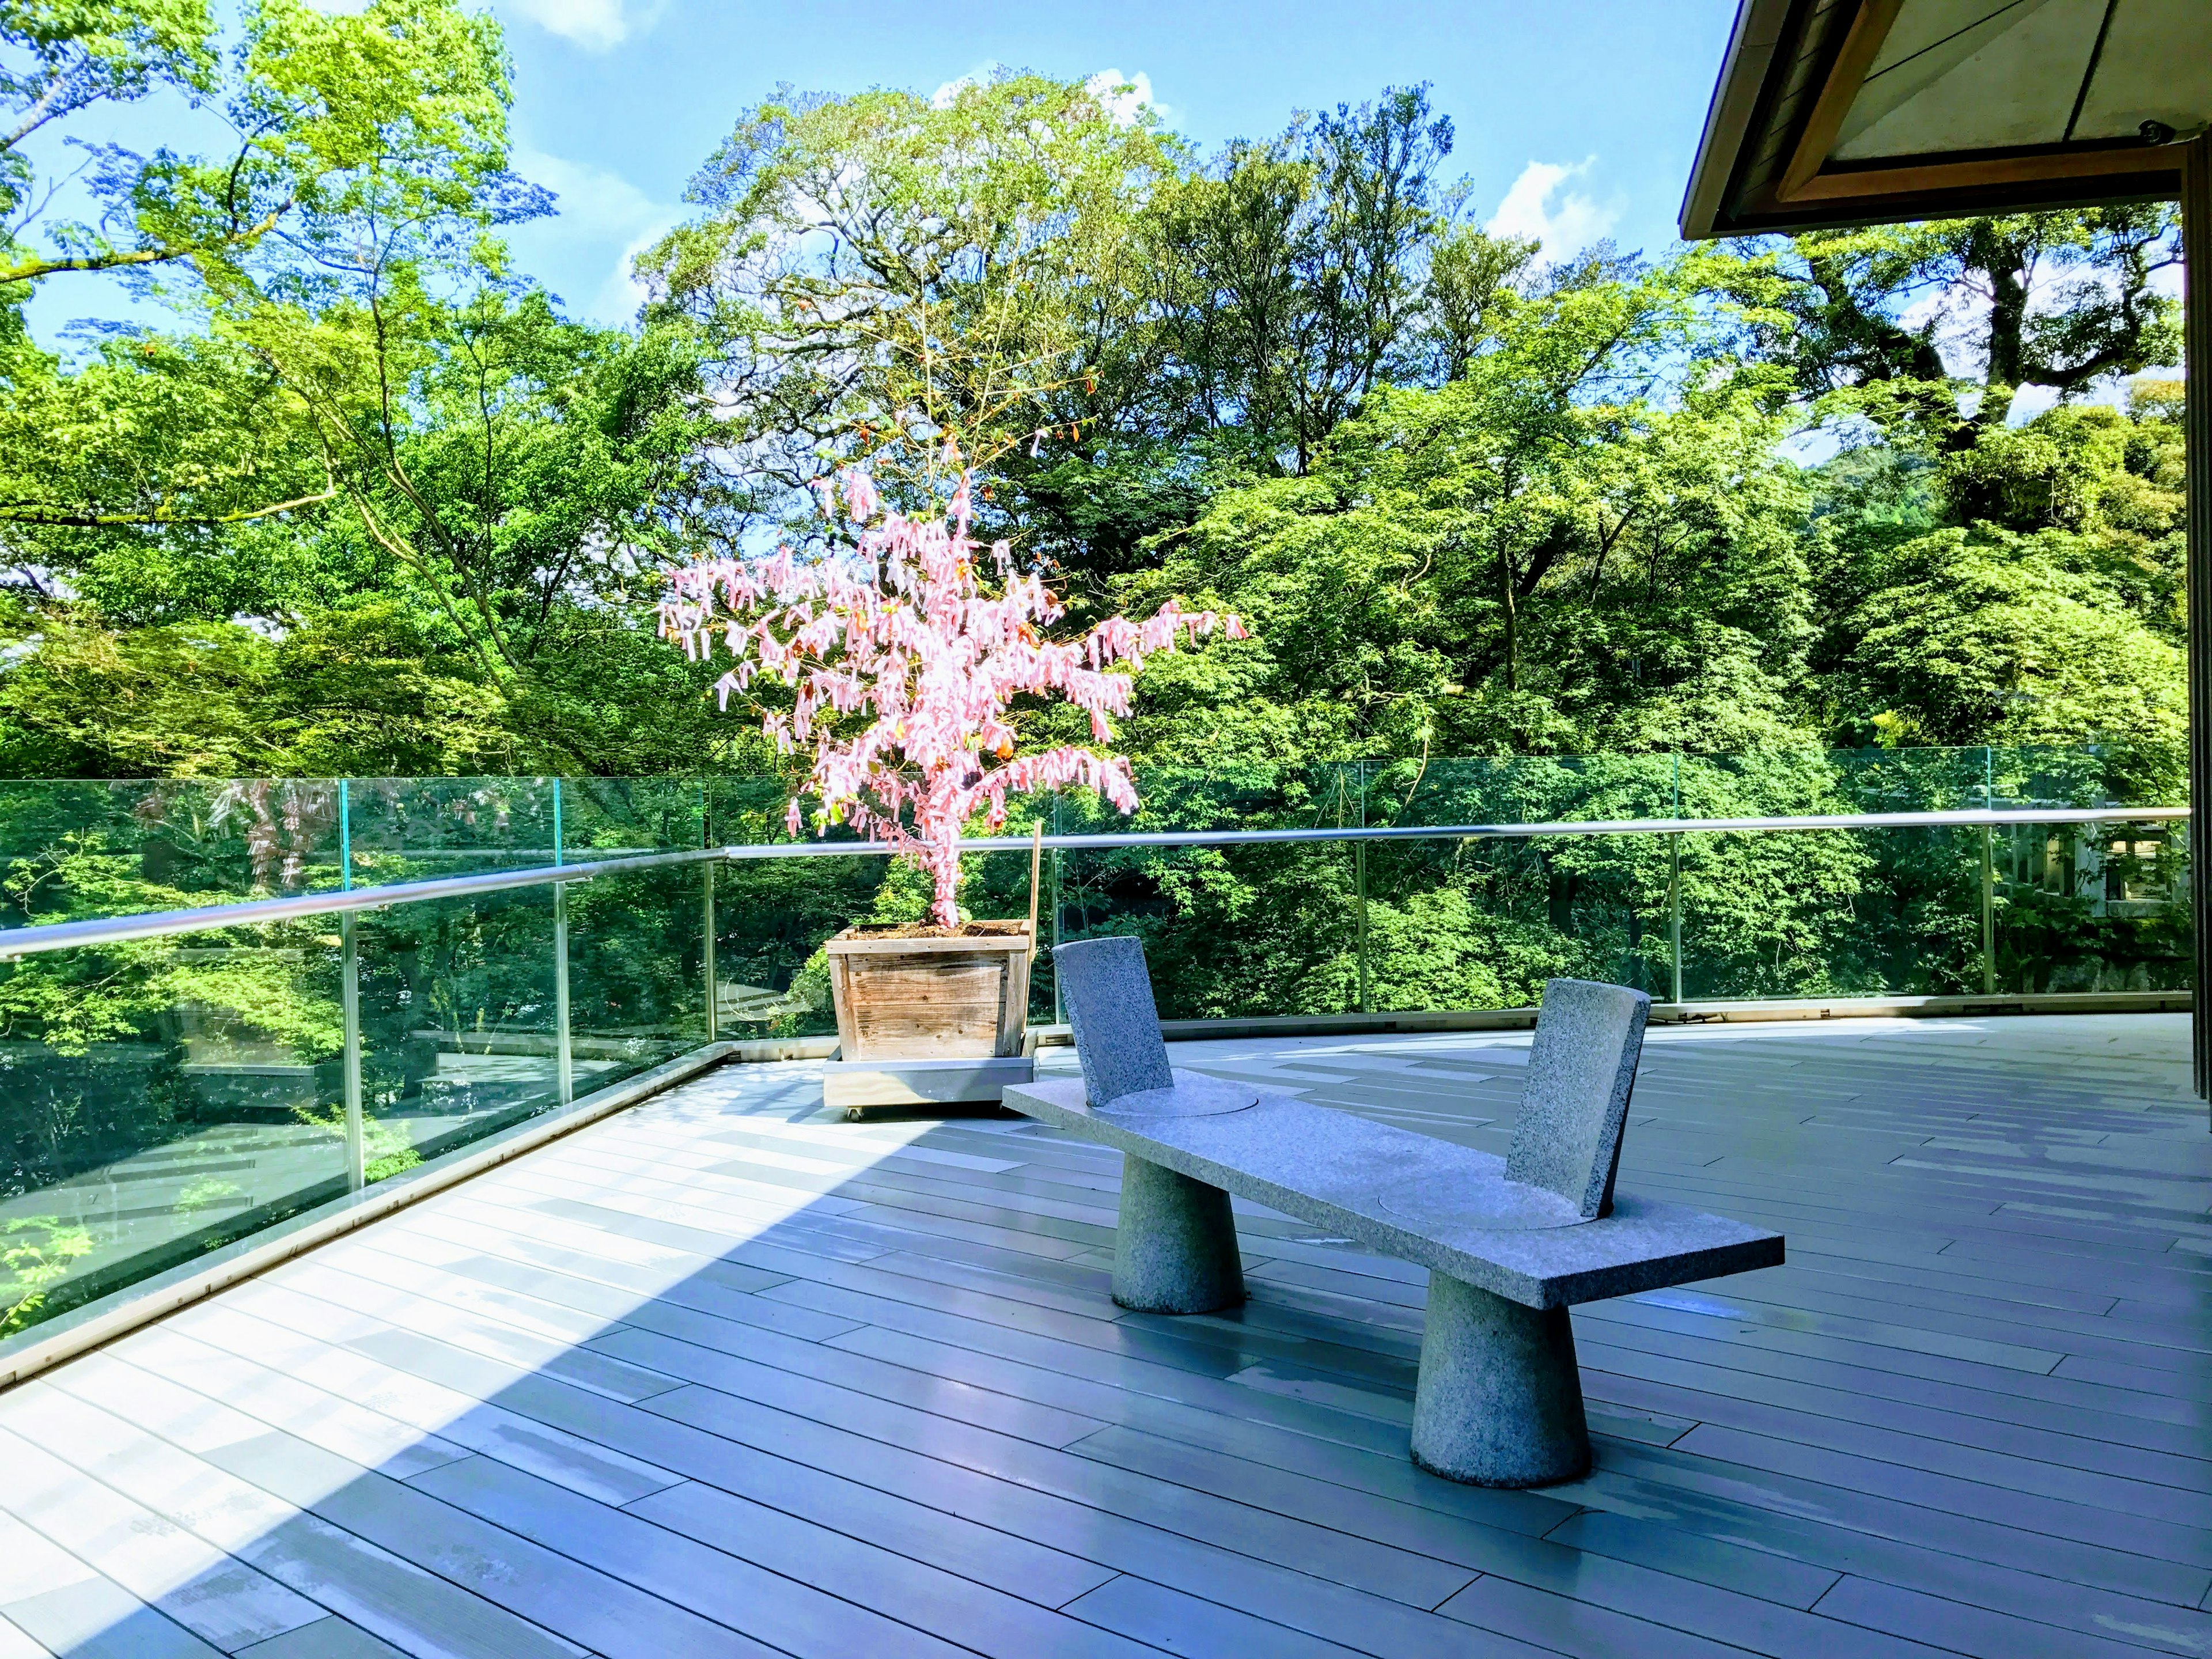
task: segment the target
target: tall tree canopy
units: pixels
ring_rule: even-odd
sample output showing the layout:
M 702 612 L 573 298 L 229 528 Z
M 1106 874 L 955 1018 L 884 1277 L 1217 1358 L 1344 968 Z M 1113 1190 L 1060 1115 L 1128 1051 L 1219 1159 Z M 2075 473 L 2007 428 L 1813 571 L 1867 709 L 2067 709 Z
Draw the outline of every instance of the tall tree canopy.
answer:
M 2020 391 L 2034 386 L 2074 398 L 2106 380 L 2179 362 L 2179 301 L 2158 280 L 2181 263 L 2178 212 L 2160 204 L 1813 234 L 1703 257 L 1699 269 L 1719 292 L 1742 302 L 1751 350 L 1790 368 L 1802 394 L 1836 413 L 1864 416 L 1891 441 L 1961 450 L 2005 425 Z
M 17 568 L 26 666 L 9 684 L 31 753 L 65 769 L 409 769 L 653 763 L 604 705 L 663 688 L 664 672 L 628 599 L 678 547 L 678 523 L 714 509 L 692 489 L 705 410 L 694 348 L 678 336 L 578 325 L 507 264 L 501 228 L 550 210 L 551 199 L 508 167 L 508 70 L 496 25 L 448 0 L 384 0 L 337 15 L 288 0 L 259 0 L 224 39 L 201 9 L 175 3 L 84 8 L 21 22 L 52 98 L 17 76 L 29 122 L 90 112 L 101 99 L 175 94 L 220 112 L 236 142 L 224 155 L 111 157 L 93 186 L 103 215 L 97 228 L 18 213 L 14 275 L 0 274 L 0 304 L 11 319 L 0 406 L 0 514 Z M 174 331 L 110 327 L 74 362 L 37 346 L 19 326 L 29 289 L 116 267 L 179 315 Z M 131 687 L 143 675 L 201 679 L 203 696 L 168 698 Z M 134 702 L 162 708 L 180 729 L 149 735 Z M 69 686 L 112 688 L 82 710 L 58 708 Z M 12 177 L 27 203 L 36 179 L 27 160 Z M 219 182 L 235 213 L 207 209 Z
M 2123 410 L 2110 388 L 2174 357 L 2172 215 L 2155 206 L 1972 221 L 1638 257 L 1601 246 L 1565 258 L 1477 228 L 1449 168 L 1455 133 L 1422 88 L 1389 88 L 1203 155 L 1119 88 L 1008 71 L 939 93 L 779 94 L 744 112 L 691 185 L 694 216 L 640 259 L 652 302 L 629 328 L 579 324 L 508 263 L 501 231 L 554 205 L 509 167 L 507 63 L 495 25 L 447 0 L 383 0 L 341 14 L 277 0 L 221 15 L 193 0 L 131 0 L 0 15 L 1 84 L 19 128 L 0 155 L 10 224 L 0 300 L 0 516 L 14 572 L 0 627 L 0 767 L 70 770 L 652 769 L 672 720 L 732 766 L 762 759 L 641 625 L 666 564 L 811 526 L 813 481 L 859 460 L 910 493 L 973 466 L 983 520 L 1073 589 L 1074 627 L 1133 597 L 1217 595 L 1259 624 L 1249 647 L 1149 669 L 1130 739 L 1160 760 L 1291 759 L 2021 740 L 2171 748 L 2179 728 L 2179 503 L 2174 398 L 2147 379 Z M 24 333 L 23 295 L 116 274 L 174 308 L 173 327 L 94 330 L 56 351 Z M 103 111 L 129 100 L 177 114 L 178 141 L 143 158 L 114 150 L 58 191 L 61 137 L 99 143 Z M 2012 416 L 2029 387 L 2059 406 L 2025 423 Z M 1841 437 L 1832 459 L 1804 461 L 1809 429 Z

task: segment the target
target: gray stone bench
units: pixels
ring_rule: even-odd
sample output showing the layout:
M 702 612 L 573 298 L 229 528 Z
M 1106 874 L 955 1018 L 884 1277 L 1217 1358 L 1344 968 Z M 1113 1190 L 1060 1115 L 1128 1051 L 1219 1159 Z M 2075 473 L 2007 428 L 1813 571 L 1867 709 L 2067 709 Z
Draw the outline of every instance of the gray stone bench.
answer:
M 1442 1475 L 1487 1486 L 1531 1486 L 1576 1477 L 1591 1456 L 1569 1313 L 1571 1304 L 1781 1263 L 1781 1235 L 1683 1206 L 1612 1193 L 1649 999 L 1623 988 L 1560 979 L 1547 986 L 1509 1158 L 1170 1066 L 1139 941 L 1111 938 L 1061 946 L 1054 954 L 1083 1076 L 1007 1088 L 1006 1107 L 1125 1153 L 1114 1272 L 1115 1301 L 1136 1311 L 1188 1314 L 1220 1310 L 1244 1301 L 1243 1272 L 1230 1200 L 1233 1194 L 1431 1270 L 1411 1440 L 1414 1461 Z

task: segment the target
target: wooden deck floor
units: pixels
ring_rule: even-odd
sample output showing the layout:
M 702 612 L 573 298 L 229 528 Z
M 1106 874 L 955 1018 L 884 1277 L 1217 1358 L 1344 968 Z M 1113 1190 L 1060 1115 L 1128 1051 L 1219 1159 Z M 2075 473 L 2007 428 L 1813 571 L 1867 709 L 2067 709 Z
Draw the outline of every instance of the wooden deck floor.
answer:
M 1121 1314 L 1106 1296 L 1116 1159 L 1024 1123 L 852 1127 L 805 1121 L 819 1089 L 808 1066 L 726 1068 L 0 1396 L 0 1654 L 345 1659 L 361 1656 L 988 1656 L 1688 1655 L 2212 1655 L 2212 1136 L 2188 1089 L 2185 1022 L 2164 1016 L 1670 1030 L 1646 1048 L 1622 1181 L 1785 1230 L 1788 1267 L 1576 1311 L 1599 1462 L 1588 1480 L 1536 1494 L 1473 1491 L 1417 1473 L 1405 1456 L 1421 1274 L 1259 1210 L 1242 1215 L 1255 1299 L 1238 1316 L 1174 1319 Z M 1527 1039 L 1182 1045 L 1176 1060 L 1503 1151 Z

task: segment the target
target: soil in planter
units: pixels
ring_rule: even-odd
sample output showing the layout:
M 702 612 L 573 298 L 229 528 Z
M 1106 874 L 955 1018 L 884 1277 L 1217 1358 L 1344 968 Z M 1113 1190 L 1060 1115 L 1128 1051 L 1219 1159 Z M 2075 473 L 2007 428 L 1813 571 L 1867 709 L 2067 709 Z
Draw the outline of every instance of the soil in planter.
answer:
M 1025 930 L 1028 925 L 1025 921 L 972 921 L 951 929 L 940 925 L 921 923 L 878 927 L 857 926 L 850 929 L 853 934 L 872 939 L 970 938 L 1001 938 Z

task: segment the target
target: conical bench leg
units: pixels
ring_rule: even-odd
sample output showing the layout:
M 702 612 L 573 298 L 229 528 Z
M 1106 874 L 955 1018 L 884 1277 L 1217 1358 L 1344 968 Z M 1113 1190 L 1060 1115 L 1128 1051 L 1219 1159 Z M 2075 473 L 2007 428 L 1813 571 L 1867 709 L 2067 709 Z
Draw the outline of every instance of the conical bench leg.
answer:
M 1412 1432 L 1412 1456 L 1419 1466 L 1455 1480 L 1491 1486 L 1527 1487 L 1577 1478 L 1589 1469 L 1591 1455 L 1571 1327 L 1567 1309 L 1534 1310 L 1431 1270 Z
M 1134 1156 L 1125 1153 L 1118 1224 L 1115 1236 L 1113 1300 L 1135 1311 L 1177 1314 L 1209 1312 L 1242 1304 L 1246 1298 L 1237 1241 L 1228 1192 Z

